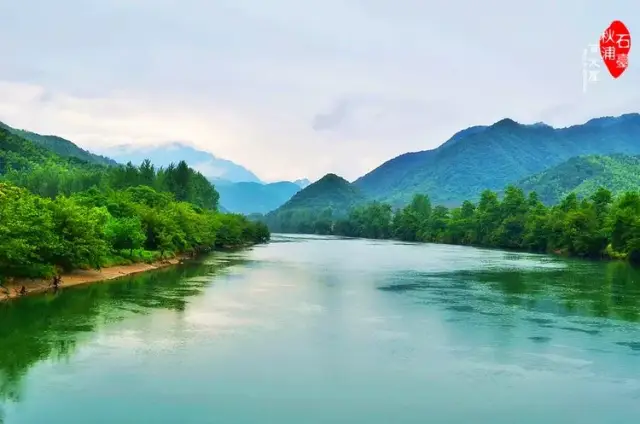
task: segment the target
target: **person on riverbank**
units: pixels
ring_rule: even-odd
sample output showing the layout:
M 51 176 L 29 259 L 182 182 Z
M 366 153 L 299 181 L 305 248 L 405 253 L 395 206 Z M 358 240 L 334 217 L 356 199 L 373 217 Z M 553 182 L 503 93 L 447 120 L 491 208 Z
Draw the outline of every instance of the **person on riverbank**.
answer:
M 61 278 L 58 274 L 53 277 L 53 281 L 52 285 L 53 285 L 54 292 L 58 290 L 61 283 Z

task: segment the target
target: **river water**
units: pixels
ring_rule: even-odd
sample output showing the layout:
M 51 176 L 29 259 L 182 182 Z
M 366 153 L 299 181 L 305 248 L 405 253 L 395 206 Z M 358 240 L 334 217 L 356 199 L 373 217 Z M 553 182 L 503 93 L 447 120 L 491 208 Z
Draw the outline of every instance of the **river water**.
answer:
M 545 423 L 639 423 L 640 414 L 640 273 L 621 263 L 589 262 L 465 247 L 364 240 L 276 235 L 270 244 L 235 253 L 217 253 L 192 264 L 100 284 L 65 289 L 61 293 L 35 296 L 0 304 L 0 401 L 4 423 L 286 423 L 451 423 Z

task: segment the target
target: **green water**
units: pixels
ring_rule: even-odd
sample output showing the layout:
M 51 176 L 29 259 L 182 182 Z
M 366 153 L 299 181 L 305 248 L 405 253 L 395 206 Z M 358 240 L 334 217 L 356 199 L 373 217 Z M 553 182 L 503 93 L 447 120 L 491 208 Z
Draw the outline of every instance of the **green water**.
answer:
M 0 305 L 0 387 L 4 423 L 427 423 L 599 423 L 640 423 L 640 273 L 623 264 L 568 261 L 550 257 L 461 247 L 305 237 L 275 237 L 271 244 L 232 254 L 215 254 L 198 263 L 106 283 L 66 289 L 62 293 L 29 297 Z

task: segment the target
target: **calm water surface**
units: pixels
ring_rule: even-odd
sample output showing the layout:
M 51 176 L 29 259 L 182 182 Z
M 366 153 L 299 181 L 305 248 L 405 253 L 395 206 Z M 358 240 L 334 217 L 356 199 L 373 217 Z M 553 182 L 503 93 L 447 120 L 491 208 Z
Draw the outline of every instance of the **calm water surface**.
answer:
M 452 246 L 404 244 L 398 242 L 276 236 L 272 244 L 237 253 L 212 255 L 200 262 L 107 283 L 67 289 L 60 293 L 30 297 L 0 305 L 0 402 L 4 423 L 330 423 L 564 423 L 639 423 L 640 415 L 640 274 L 624 264 L 568 261 L 550 257 Z

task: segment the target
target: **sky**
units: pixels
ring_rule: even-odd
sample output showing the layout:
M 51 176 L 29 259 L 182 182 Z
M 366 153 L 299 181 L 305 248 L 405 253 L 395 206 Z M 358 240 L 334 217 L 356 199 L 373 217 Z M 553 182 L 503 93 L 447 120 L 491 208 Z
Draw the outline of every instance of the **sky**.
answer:
M 612 79 L 604 69 L 583 92 L 583 52 L 617 18 L 640 38 L 640 2 L 633 0 L 538 0 L 534 1 L 492 0 L 267 0 L 22 0 L 0 2 L 0 120 L 14 127 L 65 137 L 85 148 L 99 152 L 111 146 L 123 144 L 147 145 L 181 142 L 245 166 L 266 181 L 307 177 L 314 181 L 330 171 L 352 180 L 399 154 L 438 147 L 457 131 L 473 125 L 487 125 L 506 117 L 525 123 L 543 121 L 556 126 L 579 124 L 591 118 L 640 111 L 640 48 L 632 41 L 628 68 L 619 79 Z

